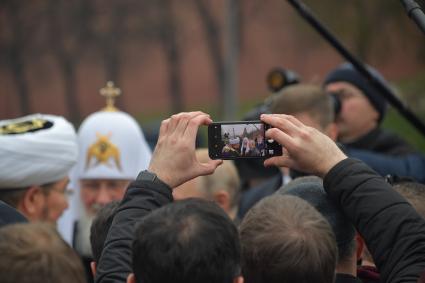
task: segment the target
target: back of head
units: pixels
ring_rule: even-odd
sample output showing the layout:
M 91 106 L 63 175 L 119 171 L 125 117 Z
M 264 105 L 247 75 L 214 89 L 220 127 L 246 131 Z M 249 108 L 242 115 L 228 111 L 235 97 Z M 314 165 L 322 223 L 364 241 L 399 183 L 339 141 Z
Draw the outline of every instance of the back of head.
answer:
M 393 188 L 403 196 L 416 210 L 424 219 L 425 217 L 425 185 L 420 183 L 414 182 L 400 182 L 393 185 Z
M 95 217 L 91 225 L 90 232 L 90 240 L 93 258 L 96 263 L 98 263 L 101 255 L 106 238 L 116 212 L 119 206 L 120 202 L 118 201 L 113 201 L 100 208 Z
M 240 226 L 240 232 L 242 252 L 242 271 L 246 283 L 255 283 L 324 282 L 333 283 L 337 257 L 337 250 L 334 236 L 328 222 L 310 205 L 300 198 L 292 196 L 284 196 L 276 194 L 263 199 L 248 211 Z
M 215 170 L 213 174 L 204 176 L 200 176 L 200 189 L 204 191 L 208 196 L 212 197 L 214 193 L 220 190 L 225 190 L 229 195 L 230 199 L 230 203 L 231 209 L 236 210 L 239 202 L 240 190 L 240 179 L 236 168 L 233 161 L 228 160 L 224 160 L 222 165 Z M 206 162 L 209 160 L 208 151 L 207 149 L 198 149 L 196 152 L 196 156 L 199 162 Z
M 324 92 L 322 88 L 318 86 L 305 84 L 299 84 L 291 86 L 285 88 L 275 95 L 270 98 L 270 108 L 272 113 L 277 114 L 286 114 L 293 115 L 299 113 L 307 113 L 314 119 L 324 128 L 334 121 L 334 111 L 332 98 Z
M 351 63 L 344 63 L 339 66 L 330 72 L 325 79 L 324 85 L 327 85 L 334 82 L 346 82 L 351 84 L 360 89 L 370 102 L 379 114 L 379 122 L 382 121 L 385 115 L 387 104 L 385 99 L 373 85 L 362 75 L 355 69 Z M 370 66 L 367 66 L 368 70 L 379 80 L 384 84 L 388 86 L 388 82 L 384 78 L 378 71 Z
M 323 181 L 319 177 L 313 176 L 306 177 L 300 177 L 287 184 L 277 191 L 278 194 L 296 196 L 306 201 L 321 213 L 324 218 L 329 222 L 335 235 L 338 249 L 338 262 L 341 263 L 351 259 L 355 254 L 355 231 L 354 227 L 339 208 L 327 195 L 323 187 Z
M 182 283 L 231 283 L 235 277 L 239 275 L 240 248 L 237 230 L 232 222 L 222 209 L 218 207 L 215 203 L 199 199 L 186 199 L 163 207 L 154 211 L 143 219 L 137 228 L 133 245 L 133 271 L 137 282 L 150 283 L 161 283 L 165 282 Z
M 46 224 L 15 224 L 4 227 L 0 229 L 0 252 L 1 256 L 0 265 L 0 270 L 1 282 L 6 283 L 79 283 L 85 282 L 84 271 L 79 258 L 72 249 L 60 237 L 53 227 Z

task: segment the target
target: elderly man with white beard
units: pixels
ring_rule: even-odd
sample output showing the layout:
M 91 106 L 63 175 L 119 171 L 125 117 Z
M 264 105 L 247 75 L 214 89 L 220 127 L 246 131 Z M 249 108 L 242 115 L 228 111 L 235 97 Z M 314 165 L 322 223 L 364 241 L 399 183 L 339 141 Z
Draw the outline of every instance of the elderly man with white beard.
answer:
M 108 82 L 107 86 L 101 90 L 101 94 L 107 97 L 107 106 L 103 109 L 88 116 L 81 125 L 78 131 L 79 159 L 71 174 L 71 184 L 77 193 L 71 202 L 71 209 L 61 221 L 61 231 L 63 235 L 73 246 L 83 259 L 89 281 L 91 279 L 90 264 L 92 258 L 90 240 L 90 227 L 97 212 L 100 208 L 113 201 L 121 200 L 129 183 L 136 178 L 139 172 L 147 168 L 151 157 L 151 151 L 137 122 L 128 114 L 117 109 L 114 105 L 114 98 L 120 93 L 119 89 L 114 87 L 112 83 Z

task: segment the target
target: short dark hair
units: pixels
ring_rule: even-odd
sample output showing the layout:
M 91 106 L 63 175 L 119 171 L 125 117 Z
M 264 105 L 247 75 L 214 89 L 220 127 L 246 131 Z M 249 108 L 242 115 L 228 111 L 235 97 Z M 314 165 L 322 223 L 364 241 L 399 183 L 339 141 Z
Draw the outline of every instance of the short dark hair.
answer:
M 270 98 L 270 109 L 273 114 L 287 114 L 294 115 L 302 112 L 306 112 L 324 128 L 334 121 L 334 112 L 332 98 L 319 86 L 307 84 L 297 84 L 286 87 L 278 93 Z
M 172 282 L 177 283 L 230 283 L 240 274 L 240 246 L 237 228 L 223 210 L 215 203 L 200 199 L 188 199 L 170 204 L 154 211 L 142 219 L 136 230 L 135 238 L 133 244 L 133 271 L 137 282 L 152 283 Z
M 120 202 L 118 201 L 114 201 L 109 203 L 104 206 L 97 212 L 96 216 L 93 221 L 90 228 L 90 240 L 93 258 L 96 263 L 98 263 L 103 250 L 104 245 L 106 238 L 114 217 L 119 206 Z
M 330 283 L 334 280 L 337 257 L 337 249 L 334 235 L 329 224 L 318 211 L 305 201 L 297 197 L 293 196 L 275 194 L 263 199 L 248 211 L 240 226 L 240 232 L 242 252 L 242 272 L 246 283 L 276 283 L 307 282 Z
M 277 191 L 279 194 L 296 196 L 306 201 L 321 213 L 324 218 L 329 222 L 335 235 L 338 249 L 338 263 L 343 263 L 351 259 L 355 255 L 356 241 L 355 237 L 356 233 L 354 226 L 341 210 L 330 198 L 325 192 L 322 179 L 316 176 L 308 176 L 295 179 L 281 188 Z
M 84 270 L 80 259 L 70 246 L 63 240 L 53 226 L 45 223 L 31 223 L 27 224 L 16 224 L 5 226 L 0 229 L 0 252 L 1 256 L 0 265 L 1 282 L 6 283 L 43 283 L 47 282 L 68 283 L 80 283 L 85 282 Z
M 409 181 L 400 181 L 402 182 L 397 182 L 393 185 L 393 189 L 394 189 L 404 197 L 415 209 L 419 213 L 422 218 L 425 218 L 425 185 L 420 183 Z

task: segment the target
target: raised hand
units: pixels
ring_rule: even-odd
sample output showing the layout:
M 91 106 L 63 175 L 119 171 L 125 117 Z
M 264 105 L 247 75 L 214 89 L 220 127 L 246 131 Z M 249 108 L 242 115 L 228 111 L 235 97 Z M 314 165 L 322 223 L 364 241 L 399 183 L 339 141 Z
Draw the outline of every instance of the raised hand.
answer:
M 160 128 L 159 137 L 148 170 L 156 174 L 164 182 L 172 188 L 174 188 L 198 176 L 212 174 L 214 171 L 222 162 L 221 160 L 211 160 L 206 163 L 201 163 L 196 159 L 195 152 L 195 141 L 198 129 L 200 125 L 207 125 L 212 123 L 210 116 L 202 112 L 188 112 L 186 113 L 180 113 L 172 116 L 168 119 L 163 121 Z
M 273 165 L 281 167 L 289 167 L 300 171 L 317 175 L 322 177 L 326 175 L 329 170 L 339 162 L 347 157 L 345 155 L 331 139 L 314 128 L 306 126 L 294 117 L 289 115 L 279 114 L 263 114 L 260 119 L 273 127 L 266 132 L 266 138 L 275 140 L 285 148 L 286 152 L 283 156 L 273 157 L 265 160 L 264 165 L 269 166 Z

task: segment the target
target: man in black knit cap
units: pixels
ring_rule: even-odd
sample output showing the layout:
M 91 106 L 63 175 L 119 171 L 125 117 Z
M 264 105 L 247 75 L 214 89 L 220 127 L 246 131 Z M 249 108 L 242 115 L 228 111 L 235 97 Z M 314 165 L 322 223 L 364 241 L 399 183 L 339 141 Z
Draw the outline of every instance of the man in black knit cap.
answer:
M 327 92 L 335 94 L 339 99 L 341 103 L 341 108 L 336 118 L 336 121 L 339 132 L 338 141 L 349 147 L 368 150 L 391 155 L 401 155 L 414 153 L 414 151 L 402 138 L 392 133 L 383 130 L 380 125 L 385 115 L 387 104 L 385 99 L 379 91 L 366 79 L 349 63 L 344 63 L 329 73 L 326 78 L 324 84 Z M 371 72 L 380 80 L 385 84 L 389 84 L 385 80 L 375 69 L 368 67 Z

